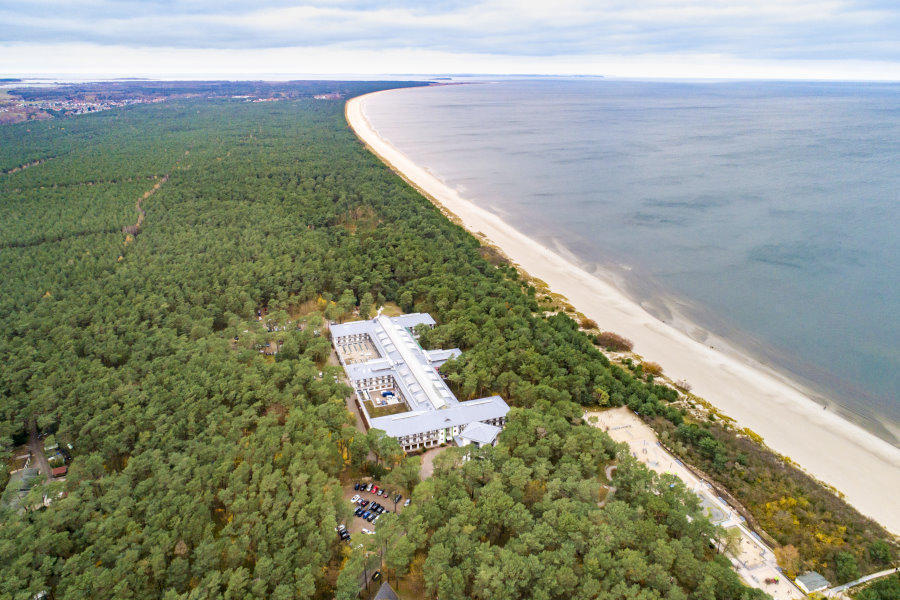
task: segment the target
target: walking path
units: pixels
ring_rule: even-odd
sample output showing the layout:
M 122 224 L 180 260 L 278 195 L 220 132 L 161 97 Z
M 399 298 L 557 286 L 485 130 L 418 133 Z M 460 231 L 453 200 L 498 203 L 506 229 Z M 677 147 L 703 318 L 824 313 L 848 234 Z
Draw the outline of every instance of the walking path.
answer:
M 739 544 L 736 554 L 729 557 L 739 576 L 749 585 L 760 589 L 771 595 L 776 600 L 793 600 L 807 597 L 780 571 L 774 553 L 768 546 L 746 527 L 744 520 L 737 511 L 716 495 L 712 486 L 692 473 L 690 469 L 658 443 L 655 432 L 626 407 L 606 411 L 585 413 L 585 418 L 590 424 L 592 416 L 597 418 L 593 425 L 604 430 L 615 440 L 629 445 L 632 455 L 656 472 L 673 474 L 681 479 L 689 489 L 699 496 L 703 507 L 712 522 L 726 529 L 735 529 L 740 533 Z M 766 584 L 766 579 L 778 582 Z
M 6 175 L 10 175 L 24 170 L 32 167 L 40 165 L 49 160 L 51 160 L 56 157 L 45 157 L 47 158 L 38 159 L 31 162 L 20 165 L 15 167 L 8 170 L 0 171 L 0 174 Z
M 898 568 L 892 568 L 868 575 L 851 582 L 838 586 L 829 589 L 824 592 L 824 595 L 829 597 L 838 596 L 843 592 L 853 587 L 857 586 L 875 579 L 885 577 L 897 572 Z

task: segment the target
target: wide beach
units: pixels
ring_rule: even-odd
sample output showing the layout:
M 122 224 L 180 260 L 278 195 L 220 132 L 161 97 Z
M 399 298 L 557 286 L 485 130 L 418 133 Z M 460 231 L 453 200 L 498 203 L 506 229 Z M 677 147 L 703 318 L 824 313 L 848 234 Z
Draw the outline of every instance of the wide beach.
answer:
M 743 425 L 761 435 L 769 446 L 797 462 L 809 473 L 844 493 L 847 500 L 863 513 L 872 517 L 896 534 L 900 531 L 900 450 L 818 405 L 804 389 L 747 357 L 713 349 L 654 317 L 610 283 L 588 272 L 508 225 L 499 217 L 463 197 L 381 138 L 365 116 L 366 95 L 347 102 L 346 115 L 350 126 L 375 154 L 443 209 L 452 214 L 470 231 L 484 236 L 526 272 L 546 282 L 552 290 L 567 297 L 574 306 L 606 330 L 614 331 L 634 341 L 636 353 L 661 364 L 669 377 L 690 382 L 694 392 Z M 402 89 L 378 93 L 403 94 Z

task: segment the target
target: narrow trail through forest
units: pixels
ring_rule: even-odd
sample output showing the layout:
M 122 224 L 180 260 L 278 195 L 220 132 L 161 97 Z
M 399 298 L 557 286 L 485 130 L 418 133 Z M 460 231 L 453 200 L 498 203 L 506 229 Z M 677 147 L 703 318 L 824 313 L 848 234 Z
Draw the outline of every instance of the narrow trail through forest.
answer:
M 64 234 L 38 237 L 30 240 L 6 242 L 0 243 L 0 249 L 25 248 L 37 246 L 47 243 L 53 243 L 62 241 L 68 239 L 93 235 L 115 233 L 119 231 L 119 227 L 112 226 L 104 228 L 80 231 Z
M 0 171 L 0 174 L 5 175 L 10 175 L 29 168 L 40 165 L 46 162 L 57 157 L 54 156 L 50 157 L 47 157 L 40 159 L 35 160 L 31 162 L 20 165 L 11 169 L 5 170 Z
M 181 158 L 175 164 L 170 172 L 164 175 L 151 189 L 146 191 L 137 201 L 135 205 L 135 209 L 138 213 L 137 221 L 132 225 L 123 226 L 122 230 L 126 235 L 134 237 L 139 233 L 145 218 L 146 213 L 142 205 L 143 202 L 148 199 L 154 194 L 169 180 L 171 173 L 179 168 L 181 163 Z M 189 155 L 190 150 L 185 150 L 183 158 Z M 130 240 L 126 236 L 126 244 Z
M 136 236 L 139 232 L 144 220 L 146 213 L 142 206 L 143 201 L 148 199 L 164 184 L 168 181 L 170 174 L 166 174 L 149 190 L 145 192 L 137 201 L 135 205 L 135 209 L 138 213 L 137 221 L 132 225 L 123 226 L 122 230 L 126 235 Z

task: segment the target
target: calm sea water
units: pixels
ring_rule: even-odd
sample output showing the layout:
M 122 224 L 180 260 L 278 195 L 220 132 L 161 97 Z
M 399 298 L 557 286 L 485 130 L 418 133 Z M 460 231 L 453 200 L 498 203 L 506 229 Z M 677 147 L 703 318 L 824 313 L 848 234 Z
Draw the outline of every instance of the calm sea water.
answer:
M 742 82 L 641 82 L 596 80 L 513 81 L 403 90 L 374 96 L 366 107 L 371 122 L 387 140 L 475 202 L 503 216 L 507 222 L 541 242 L 566 248 L 583 264 L 614 276 L 631 295 L 664 319 L 679 314 L 810 385 L 834 402 L 830 405 L 895 444 L 900 420 L 900 101 L 900 84 Z

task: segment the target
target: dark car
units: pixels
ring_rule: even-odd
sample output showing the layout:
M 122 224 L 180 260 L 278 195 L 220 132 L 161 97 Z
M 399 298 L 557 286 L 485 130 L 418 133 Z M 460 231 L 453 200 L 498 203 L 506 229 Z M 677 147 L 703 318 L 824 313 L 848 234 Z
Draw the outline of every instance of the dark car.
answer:
M 365 511 L 362 516 L 362 518 L 368 520 L 368 518 L 373 514 L 369 511 Z
M 394 498 L 393 500 L 395 503 L 399 503 L 401 501 L 402 497 L 402 495 L 401 494 L 397 494 Z
M 365 507 L 369 504 L 369 500 L 362 500 L 360 504 L 360 506 Z
M 381 578 L 381 574 L 380 571 L 375 571 L 372 575 L 372 581 L 376 581 Z
M 363 511 L 361 508 L 357 508 L 354 512 L 355 517 L 356 516 L 360 516 L 361 515 Z
M 360 485 L 361 484 L 358 483 L 354 484 L 354 489 L 355 491 L 359 491 L 360 487 Z
M 343 532 L 341 535 L 341 540 L 344 541 L 349 541 L 351 538 L 350 534 L 347 532 Z

